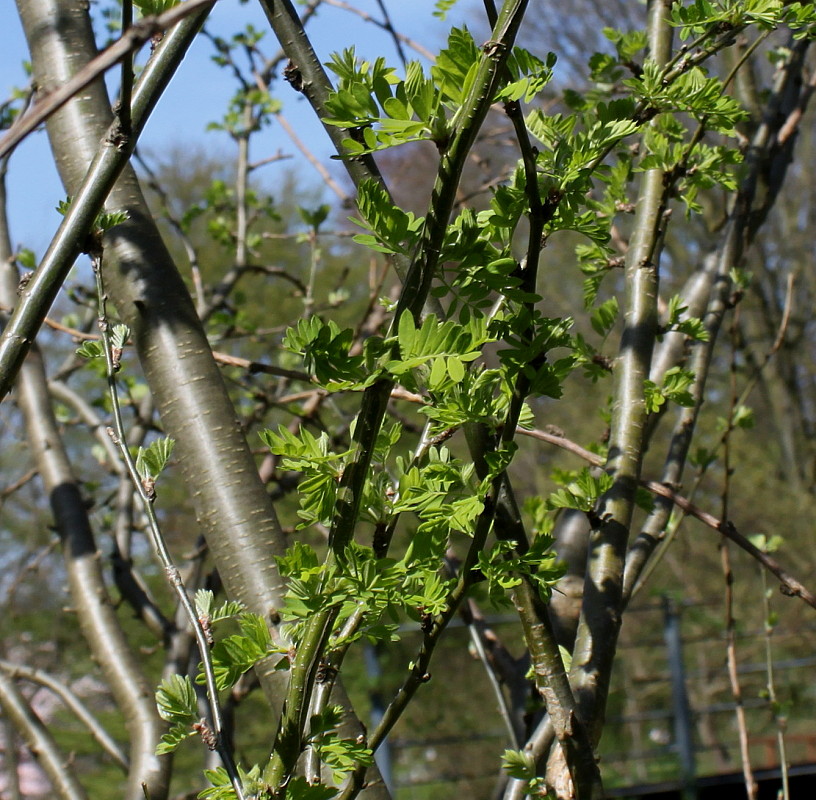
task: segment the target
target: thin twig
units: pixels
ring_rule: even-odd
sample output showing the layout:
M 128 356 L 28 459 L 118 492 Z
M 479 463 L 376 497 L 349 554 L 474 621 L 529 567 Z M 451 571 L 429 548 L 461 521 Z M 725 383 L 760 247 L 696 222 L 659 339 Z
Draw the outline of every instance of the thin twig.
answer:
M 767 699 L 777 727 L 777 744 L 782 784 L 782 792 L 778 800 L 790 800 L 789 775 L 788 757 L 785 736 L 787 728 L 787 716 L 778 700 L 776 692 L 772 637 L 774 632 L 775 622 L 770 602 L 771 596 L 771 591 L 768 586 L 766 573 L 760 566 L 759 570 L 763 593 L 764 631 L 764 639 L 766 662 L 766 681 Z
M 407 64 L 407 59 L 403 48 L 401 39 L 394 27 L 386 6 L 384 0 L 376 0 L 378 6 L 383 16 L 382 28 L 387 31 L 392 38 L 398 56 L 404 68 Z
M 134 458 L 128 447 L 120 406 L 112 344 L 107 314 L 107 297 L 103 281 L 101 243 L 97 242 L 90 255 L 96 280 L 98 298 L 99 320 L 107 369 L 108 386 L 115 429 L 110 429 L 111 437 L 119 448 L 121 455 L 134 486 L 142 501 L 143 509 L 148 520 L 153 547 L 168 580 L 176 594 L 195 635 L 202 663 L 215 738 L 215 746 L 223 762 L 238 800 L 245 800 L 241 781 L 231 752 L 226 745 L 223 734 L 223 722 L 208 638 L 185 587 L 180 573 L 173 560 L 161 531 L 153 505 L 155 493 L 147 488 L 139 475 Z
M 0 505 L 10 496 L 16 492 L 38 475 L 38 470 L 35 468 L 30 469 L 19 478 L 7 486 L 0 489 Z
M 320 160 L 319 161 L 298 135 L 293 127 L 281 111 L 275 112 L 275 118 L 280 126 L 289 137 L 292 142 L 314 168 L 318 173 L 328 188 L 332 190 L 341 202 L 345 203 L 350 200 L 350 196 L 332 177 Z
M 58 696 L 64 703 L 85 726 L 100 745 L 127 774 L 129 763 L 126 755 L 100 722 L 74 692 L 66 685 L 53 676 L 43 670 L 16 664 L 0 659 L 0 668 L 12 678 L 20 678 L 43 686 Z
M 46 727 L 38 717 L 17 687 L 13 679 L 0 669 L 0 706 L 4 717 L 9 719 L 26 743 L 32 752 L 36 753 L 38 761 L 43 768 L 51 783 L 56 797 L 62 800 L 87 800 L 87 795 L 75 776 L 73 768 L 59 748 Z
M 123 59 L 126 55 L 139 48 L 155 35 L 168 29 L 184 18 L 206 6 L 214 4 L 215 0 L 188 0 L 160 15 L 145 17 L 132 25 L 117 41 L 92 60 L 61 87 L 53 91 L 36 103 L 28 113 L 18 119 L 0 141 L 0 157 L 9 152 L 23 139 L 99 76 Z
M 780 581 L 782 594 L 798 597 L 816 610 L 816 596 L 807 589 L 803 584 L 788 573 L 775 559 L 764 553 L 739 532 L 730 520 L 722 520 L 700 508 L 670 487 L 655 481 L 641 480 L 639 484 L 652 493 L 670 500 L 679 508 L 687 514 L 694 517 L 713 530 L 720 532 L 759 562 Z M 536 429 L 531 430 L 519 428 L 516 433 L 550 443 L 576 455 L 594 466 L 603 466 L 603 459 L 563 436 Z
M 727 539 L 723 537 L 719 545 L 724 585 L 724 604 L 727 669 L 734 705 L 744 783 L 748 800 L 757 800 L 758 788 L 750 758 L 749 735 L 739 675 L 736 647 L 736 621 L 734 615 L 733 571 Z M 723 437 L 723 473 L 721 499 L 721 518 L 727 518 L 730 497 L 731 477 L 731 435 L 735 429 L 734 420 L 737 404 L 736 377 L 737 372 L 738 332 L 737 309 L 730 329 L 731 353 L 729 368 L 730 390 L 727 427 Z
M 395 39 L 395 45 L 400 52 L 402 42 L 430 62 L 435 62 L 435 55 L 430 51 L 419 43 L 407 36 L 401 33 L 396 31 L 385 23 L 378 20 L 367 12 L 343 0 L 322 0 L 326 5 L 330 5 L 340 9 L 345 10 L 358 16 L 365 21 L 388 31 Z M 404 53 L 400 56 L 404 64 L 406 61 Z

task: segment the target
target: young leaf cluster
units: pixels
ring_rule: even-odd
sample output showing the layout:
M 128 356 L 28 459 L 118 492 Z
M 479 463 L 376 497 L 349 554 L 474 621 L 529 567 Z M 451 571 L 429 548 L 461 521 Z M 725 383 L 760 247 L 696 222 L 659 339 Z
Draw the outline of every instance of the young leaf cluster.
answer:
M 241 603 L 229 601 L 216 605 L 212 591 L 199 590 L 195 596 L 196 612 L 207 637 L 212 642 L 211 655 L 218 690 L 231 689 L 243 674 L 264 658 L 282 651 L 274 646 L 266 622 L 258 615 L 247 612 Z M 157 749 L 158 754 L 173 752 L 184 739 L 196 735 L 199 717 L 196 693 L 190 676 L 175 674 L 165 679 L 157 690 L 156 697 L 159 714 L 173 726 L 164 736 Z M 236 621 L 239 633 L 217 638 L 213 634 L 229 621 Z M 207 681 L 201 668 L 195 682 L 202 685 Z
M 666 371 L 660 386 L 649 380 L 645 381 L 644 391 L 647 409 L 650 413 L 658 412 L 663 404 L 667 401 L 672 401 L 683 407 L 693 407 L 695 403 L 694 399 L 688 390 L 695 380 L 694 373 L 676 366 Z
M 455 130 L 476 76 L 482 53 L 467 28 L 452 28 L 446 46 L 439 54 L 428 76 L 418 61 L 408 62 L 401 80 L 381 57 L 372 62 L 359 60 L 353 47 L 334 55 L 326 66 L 338 77 L 337 88 L 328 99 L 326 123 L 350 130 L 351 137 L 343 140 L 347 155 L 356 156 L 419 140 L 431 140 L 441 150 L 445 149 L 451 134 Z M 510 80 L 496 92 L 493 102 L 531 101 L 551 79 L 555 58 L 551 53 L 545 62 L 521 48 L 514 48 L 507 61 Z
M 553 542 L 551 537 L 544 535 L 535 538 L 527 551 L 520 553 L 517 548 L 517 543 L 503 540 L 496 542 L 490 550 L 479 554 L 477 567 L 487 580 L 489 596 L 496 605 L 507 601 L 506 593 L 521 584 L 525 577 L 531 581 L 538 591 L 542 600 L 549 600 L 553 586 L 563 576 L 565 569 L 562 563 L 558 562 L 556 554 L 549 550 Z

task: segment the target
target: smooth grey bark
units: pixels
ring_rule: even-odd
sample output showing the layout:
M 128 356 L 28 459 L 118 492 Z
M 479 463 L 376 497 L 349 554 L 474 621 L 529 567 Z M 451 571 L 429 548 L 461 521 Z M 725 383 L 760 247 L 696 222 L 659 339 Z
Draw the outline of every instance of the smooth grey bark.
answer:
M 30 451 L 50 501 L 62 548 L 70 593 L 83 635 L 123 715 L 130 742 L 130 767 L 126 797 L 130 800 L 141 800 L 144 796 L 141 786 L 145 784 L 155 800 L 166 797 L 169 786 L 170 759 L 155 756 L 155 748 L 166 727 L 158 715 L 151 686 L 138 665 L 140 661 L 129 645 L 105 586 L 101 566 L 101 560 L 90 524 L 85 503 L 65 452 L 51 403 L 45 372 L 38 349 L 33 347 L 20 371 L 17 384 L 18 405 L 24 415 Z M 12 262 L 12 253 L 6 224 L 4 187 L 0 187 L 0 301 L 6 306 L 13 306 L 16 300 L 17 274 Z
M 105 284 L 123 322 L 130 327 L 137 351 L 167 434 L 176 440 L 175 452 L 201 528 L 228 595 L 277 625 L 284 589 L 275 558 L 284 552 L 286 543 L 271 502 L 260 479 L 191 298 L 152 219 L 133 170 L 128 165 L 109 196 L 106 209 L 128 211 L 129 221 L 111 230 L 105 238 Z M 94 55 L 96 48 L 86 5 L 82 0 L 19 0 L 18 7 L 30 48 L 36 81 L 43 90 L 61 84 Z M 80 183 L 113 117 L 104 86 L 100 80 L 49 120 L 47 130 L 60 175 L 69 194 Z M 277 716 L 287 677 L 268 659 L 255 667 L 264 690 Z M 371 787 L 364 793 L 368 799 L 387 798 L 389 794 L 373 769 Z M 336 686 L 335 697 L 346 709 L 351 706 L 342 686 Z M 357 735 L 362 729 L 353 714 L 343 727 Z
M 237 422 L 233 408 L 190 297 L 152 219 L 133 171 L 128 165 L 110 195 L 105 208 L 128 211 L 129 219 L 105 236 L 105 283 L 122 321 L 130 327 L 136 348 L 167 434 L 174 439 L 181 472 L 200 525 L 229 595 L 245 603 L 249 609 L 274 621 L 284 592 L 274 557 L 284 552 L 285 544 L 273 507 L 257 475 L 256 465 Z M 63 83 L 97 52 L 86 4 L 80 0 L 20 0 L 18 7 L 30 49 L 35 79 L 44 92 Z M 59 173 L 69 195 L 78 187 L 113 118 L 104 84 L 99 80 L 48 120 L 47 129 Z M 281 678 L 267 665 L 260 670 L 264 687 L 270 699 L 276 699 Z
M 649 376 L 657 331 L 658 245 L 665 206 L 665 189 L 662 170 L 652 169 L 642 173 L 632 238 L 626 257 L 626 301 L 625 324 L 616 371 L 616 385 L 606 471 L 615 479 L 612 487 L 602 499 L 590 533 L 586 576 L 582 609 L 577 631 L 571 673 L 571 679 L 583 718 L 592 731 L 596 742 L 600 738 L 610 677 L 621 619 L 624 565 L 642 460 L 647 413 L 643 383 Z M 669 4 L 663 0 L 648 0 L 648 55 L 659 64 L 668 63 L 673 32 L 666 19 Z
M 61 800 L 86 800 L 87 796 L 68 765 L 64 756 L 59 750 L 47 729 L 34 713 L 13 680 L 0 669 L 0 708 L 3 712 L 3 716 L 9 720 L 16 730 L 20 732 L 27 745 L 45 771 L 52 784 L 55 796 Z
M 129 762 L 126 754 L 82 701 L 69 687 L 47 672 L 33 667 L 19 665 L 0 659 L 0 669 L 13 679 L 22 679 L 34 684 L 44 687 L 61 700 L 64 705 L 88 730 L 100 745 L 119 766 L 127 773 L 129 766 Z

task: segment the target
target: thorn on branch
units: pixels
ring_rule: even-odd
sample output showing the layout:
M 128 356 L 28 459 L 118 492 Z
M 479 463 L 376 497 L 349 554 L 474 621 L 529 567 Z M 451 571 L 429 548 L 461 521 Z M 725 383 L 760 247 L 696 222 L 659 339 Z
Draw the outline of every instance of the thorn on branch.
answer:
M 291 59 L 290 59 L 283 71 L 283 77 L 292 87 L 297 92 L 302 93 L 304 88 L 303 78 L 299 68 L 294 63 Z
M 149 502 L 153 503 L 156 498 L 155 483 L 155 479 L 149 476 L 144 478 L 140 481 L 145 494 L 145 495 Z
M 192 724 L 192 729 L 199 733 L 202 740 L 208 748 L 209 750 L 214 751 L 218 748 L 218 737 L 203 718 L 198 722 Z
M 17 290 L 17 296 L 22 296 L 26 289 L 29 283 L 33 276 L 33 272 L 27 272 L 22 275 L 19 280 Z
M 496 59 L 508 48 L 504 42 L 495 40 L 489 40 L 482 45 L 483 51 L 488 58 Z
M 321 662 L 316 670 L 315 681 L 319 684 L 323 684 L 333 682 L 336 678 L 339 670 L 334 666 L 326 662 Z
M 214 639 L 212 631 L 212 622 L 211 618 L 207 613 L 199 617 L 199 622 L 201 626 L 201 629 L 207 642 L 210 647 L 214 647 Z

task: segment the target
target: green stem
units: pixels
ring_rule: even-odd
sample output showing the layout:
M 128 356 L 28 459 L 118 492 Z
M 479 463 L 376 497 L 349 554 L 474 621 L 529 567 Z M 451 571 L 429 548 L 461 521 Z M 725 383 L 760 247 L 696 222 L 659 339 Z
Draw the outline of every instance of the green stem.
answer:
M 571 672 L 571 681 L 578 697 L 582 718 L 590 728 L 594 741 L 599 739 L 623 605 L 623 580 L 626 551 L 643 453 L 643 434 L 647 416 L 643 382 L 649 377 L 652 353 L 657 332 L 658 267 L 655 258 L 666 201 L 663 170 L 653 169 L 643 173 L 637 204 L 634 230 L 626 260 L 626 303 L 625 326 L 620 348 L 607 469 L 614 479 L 613 485 L 601 501 L 590 536 L 583 605 L 577 632 Z M 648 7 L 648 32 L 650 56 L 661 65 L 668 62 L 671 43 L 671 30 L 665 19 L 666 6 L 662 0 L 650 0 Z
M 404 281 L 392 324 L 392 330 L 396 330 L 402 313 L 411 313 L 417 320 L 422 310 L 438 266 L 443 242 L 465 161 L 490 107 L 510 49 L 527 5 L 527 0 L 506 0 L 480 63 L 471 89 L 463 104 L 462 113 L 453 131 L 450 146 L 441 159 L 421 240 Z M 338 493 L 337 509 L 332 527 L 330 542 L 335 552 L 341 554 L 351 541 L 374 446 L 394 383 L 387 378 L 374 383 L 364 394 L 352 444 L 353 450 L 352 458 L 345 470 Z
M 184 585 L 181 575 L 172 558 L 163 535 L 153 505 L 156 495 L 146 488 L 127 443 L 116 381 L 118 366 L 114 363 L 113 350 L 106 305 L 107 301 L 102 272 L 102 256 L 101 245 L 97 245 L 91 254 L 97 289 L 100 328 L 105 356 L 109 394 L 114 422 L 115 432 L 111 432 L 135 489 L 140 497 L 147 520 L 153 547 L 167 579 L 176 594 L 195 636 L 202 662 L 206 684 L 208 701 L 216 740 L 216 748 L 225 766 L 238 800 L 244 800 L 242 785 L 232 754 L 225 741 L 223 721 L 209 642 L 201 622 Z
M 278 730 L 269 763 L 264 774 L 265 781 L 272 787 L 276 798 L 285 796 L 286 785 L 294 772 L 303 749 L 308 721 L 308 713 L 317 670 L 339 609 L 334 606 L 319 612 L 312 617 L 306 627 L 303 639 L 299 642 L 294 660 L 290 669 L 290 680 Z

